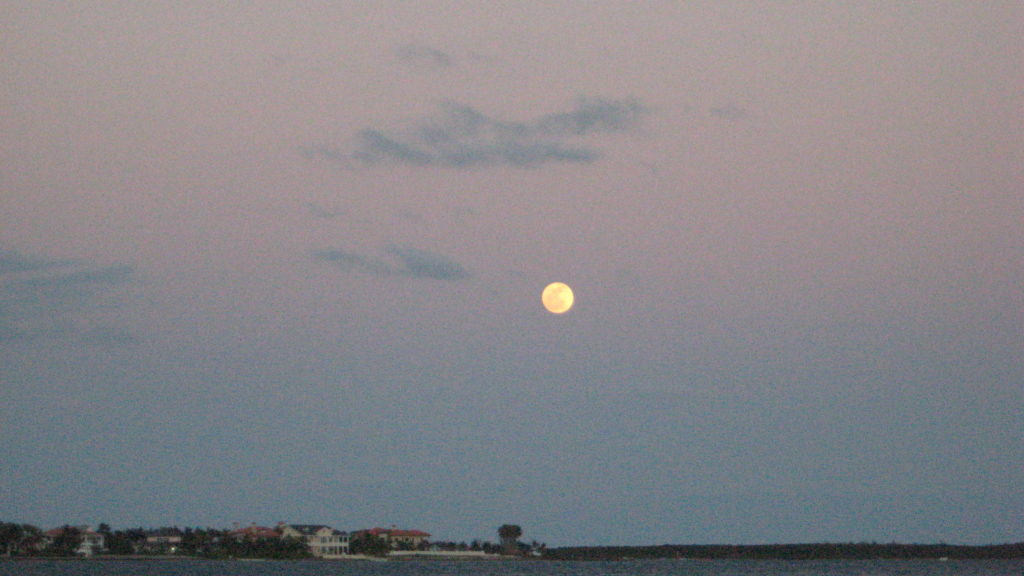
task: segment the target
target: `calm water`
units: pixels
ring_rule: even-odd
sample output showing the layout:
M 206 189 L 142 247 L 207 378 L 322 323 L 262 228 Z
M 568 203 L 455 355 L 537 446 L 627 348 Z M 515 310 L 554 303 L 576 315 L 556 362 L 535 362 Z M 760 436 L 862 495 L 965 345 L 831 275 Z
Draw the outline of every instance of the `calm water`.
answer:
M 607 562 L 426 561 L 376 562 L 345 562 L 289 561 L 258 562 L 167 560 L 144 561 L 0 561 L 0 576 L 336 576 L 720 576 L 1024 576 L 1024 560 L 1004 561 L 956 561 L 940 562 L 935 560 L 809 561 L 656 560 Z

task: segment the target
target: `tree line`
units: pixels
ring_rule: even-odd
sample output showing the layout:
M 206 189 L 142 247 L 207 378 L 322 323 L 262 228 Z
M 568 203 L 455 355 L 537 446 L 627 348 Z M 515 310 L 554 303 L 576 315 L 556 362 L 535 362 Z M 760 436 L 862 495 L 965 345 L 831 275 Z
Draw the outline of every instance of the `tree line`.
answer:
M 799 560 L 840 559 L 1003 559 L 1024 558 L 1024 542 L 1007 544 L 975 546 L 940 544 L 921 544 L 873 543 L 818 543 L 762 545 L 680 545 L 564 547 L 547 549 L 543 555 L 545 559 L 560 560 L 612 560 L 635 559 L 690 558 L 697 559 L 776 559 Z
M 298 559 L 312 557 L 311 552 L 306 542 L 298 538 L 261 538 L 233 537 L 230 530 L 209 528 L 179 528 L 175 526 L 147 529 L 141 527 L 115 530 L 105 523 L 100 523 L 95 532 L 103 536 L 104 547 L 96 553 L 112 556 L 145 555 L 177 555 L 210 558 L 247 558 Z M 60 529 L 57 535 L 47 538 L 45 533 L 35 525 L 0 522 L 0 556 L 75 557 L 79 552 L 84 535 L 79 528 L 66 525 Z M 530 545 L 518 541 L 523 532 L 519 526 L 506 524 L 497 529 L 501 544 L 477 540 L 470 542 L 420 542 L 416 550 L 465 551 L 478 551 L 488 554 L 523 555 L 540 555 L 547 546 L 534 541 Z M 355 532 L 349 543 L 350 554 L 383 557 L 393 550 L 414 550 L 412 544 L 401 542 L 392 547 L 389 542 L 369 532 Z M 167 536 L 174 536 L 173 544 Z
M 104 549 L 102 553 L 107 555 L 170 554 L 214 558 L 253 558 L 298 559 L 312 557 L 306 542 L 296 538 L 250 539 L 229 537 L 229 530 L 205 528 L 189 528 L 165 527 L 155 530 L 136 528 L 114 530 L 106 523 L 98 525 L 96 532 L 104 536 Z M 83 540 L 83 535 L 77 527 L 65 525 L 57 535 L 50 539 L 45 538 L 45 533 L 35 525 L 0 522 L 0 551 L 4 556 L 75 557 Z M 147 536 L 155 532 L 180 535 L 180 543 L 175 543 L 173 552 L 167 542 L 147 543 Z

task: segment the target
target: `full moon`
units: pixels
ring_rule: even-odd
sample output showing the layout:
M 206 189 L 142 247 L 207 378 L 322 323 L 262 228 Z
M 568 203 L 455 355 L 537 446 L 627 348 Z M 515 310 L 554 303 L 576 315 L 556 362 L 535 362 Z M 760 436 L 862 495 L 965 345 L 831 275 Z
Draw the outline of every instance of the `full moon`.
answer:
M 543 306 L 550 312 L 554 314 L 562 314 L 570 310 L 574 302 L 574 296 L 570 287 L 564 283 L 558 282 L 553 282 L 544 288 L 541 297 Z

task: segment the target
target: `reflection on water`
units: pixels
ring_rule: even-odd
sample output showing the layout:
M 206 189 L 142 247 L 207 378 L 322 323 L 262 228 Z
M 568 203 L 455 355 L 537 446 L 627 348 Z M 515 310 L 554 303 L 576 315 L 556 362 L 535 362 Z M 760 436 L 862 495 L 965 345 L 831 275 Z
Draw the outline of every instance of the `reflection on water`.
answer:
M 605 562 L 494 561 L 402 561 L 380 562 L 352 561 L 255 561 L 158 560 L 136 561 L 0 561 L 0 576 L 1007 576 L 1024 574 L 1024 560 L 980 561 L 890 560 L 822 561 L 717 560 L 708 561 L 685 559 Z

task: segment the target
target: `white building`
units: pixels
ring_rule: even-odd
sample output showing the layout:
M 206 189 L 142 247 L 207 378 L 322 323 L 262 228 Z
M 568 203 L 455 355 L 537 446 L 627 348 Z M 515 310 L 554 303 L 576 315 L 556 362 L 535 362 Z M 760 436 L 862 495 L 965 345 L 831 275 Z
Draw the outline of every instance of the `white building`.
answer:
M 103 534 L 94 531 L 87 526 L 70 527 L 76 531 L 78 536 L 81 540 L 79 545 L 75 552 L 80 555 L 88 557 L 103 551 L 105 547 L 105 538 Z M 61 527 L 44 532 L 44 539 L 46 544 L 50 545 L 58 538 L 63 535 L 65 528 Z
M 349 534 L 324 525 L 281 524 L 277 525 L 277 531 L 281 533 L 282 538 L 288 537 L 299 538 L 306 542 L 313 556 L 321 558 L 328 558 L 344 556 L 349 554 Z

